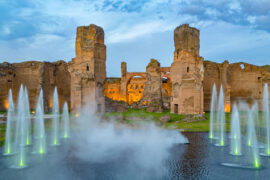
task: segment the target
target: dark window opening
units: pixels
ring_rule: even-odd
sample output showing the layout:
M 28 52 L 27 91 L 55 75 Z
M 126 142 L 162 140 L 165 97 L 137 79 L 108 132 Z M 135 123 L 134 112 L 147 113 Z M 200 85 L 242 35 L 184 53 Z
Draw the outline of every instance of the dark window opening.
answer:
M 189 67 L 187 67 L 187 72 L 189 72 Z
M 162 83 L 167 83 L 168 82 L 168 78 L 164 77 L 162 79 Z
M 16 74 L 13 74 L 14 79 L 16 76 Z
M 178 104 L 174 104 L 174 113 L 177 114 L 178 114 Z
M 87 64 L 86 71 L 89 71 L 89 66 Z

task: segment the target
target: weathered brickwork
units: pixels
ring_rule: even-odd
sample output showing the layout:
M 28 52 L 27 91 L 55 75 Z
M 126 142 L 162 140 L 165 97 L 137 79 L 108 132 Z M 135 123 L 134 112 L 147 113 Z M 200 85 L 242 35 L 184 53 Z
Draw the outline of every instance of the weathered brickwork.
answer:
M 31 109 L 35 109 L 36 101 L 40 88 L 42 88 L 44 92 L 44 103 L 46 112 L 51 110 L 52 104 L 52 96 L 54 87 L 58 87 L 60 106 L 61 108 L 66 100 L 70 104 L 70 75 L 68 71 L 68 65 L 63 61 L 59 61 L 52 63 L 46 62 L 28 61 L 30 62 L 16 63 L 13 64 L 5 63 L 0 64 L 0 68 L 1 72 L 0 77 L 0 110 L 6 110 L 8 106 L 8 92 L 11 88 L 13 93 L 13 98 L 16 104 L 20 86 L 22 84 L 26 86 L 28 90 L 30 105 Z

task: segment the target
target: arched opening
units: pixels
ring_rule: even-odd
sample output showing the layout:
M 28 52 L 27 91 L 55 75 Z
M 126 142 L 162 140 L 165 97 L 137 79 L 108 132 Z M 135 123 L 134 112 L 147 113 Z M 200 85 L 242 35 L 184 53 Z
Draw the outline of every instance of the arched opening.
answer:
M 138 102 L 142 99 L 144 90 L 144 85 L 146 80 L 145 77 L 136 75 L 130 78 L 127 83 L 127 92 L 127 103 L 130 104 Z
M 243 71 L 245 69 L 245 65 L 244 64 L 240 64 L 240 67 Z
M 163 77 L 162 78 L 162 95 L 165 96 L 171 96 L 172 89 L 172 85 L 171 80 L 169 77 L 165 76 Z
M 189 67 L 187 67 L 187 74 L 189 71 Z
M 170 77 L 165 76 L 163 77 L 162 78 L 162 92 L 163 106 L 167 109 L 171 108 L 170 107 L 170 102 L 172 91 L 172 85 Z
M 89 65 L 87 63 L 86 70 L 87 71 L 89 71 Z

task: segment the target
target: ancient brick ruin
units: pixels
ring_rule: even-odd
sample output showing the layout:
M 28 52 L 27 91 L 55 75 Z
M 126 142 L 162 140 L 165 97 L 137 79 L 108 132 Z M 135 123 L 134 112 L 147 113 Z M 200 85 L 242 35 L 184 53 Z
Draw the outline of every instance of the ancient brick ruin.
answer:
M 263 83 L 270 83 L 270 66 L 257 66 L 241 62 L 230 64 L 226 60 L 222 63 L 217 63 L 205 60 L 199 55 L 200 45 L 200 35 L 199 30 L 188 25 L 184 24 L 176 28 L 174 32 L 174 40 L 175 44 L 174 59 L 171 67 L 162 67 L 159 65 L 152 70 L 152 75 L 155 71 L 156 76 L 159 75 L 159 84 L 156 78 L 155 82 L 147 72 L 127 72 L 127 63 L 123 62 L 121 65 L 122 74 L 121 78 L 108 78 L 105 84 L 104 95 L 113 100 L 126 102 L 130 107 L 134 107 L 134 104 L 139 104 L 135 107 L 146 107 L 148 111 L 160 111 L 164 109 L 170 109 L 171 113 L 188 114 L 201 114 L 206 111 L 210 110 L 211 93 L 214 82 L 217 87 L 223 86 L 225 95 L 225 112 L 231 111 L 231 105 L 239 100 L 243 100 L 251 103 L 255 100 L 261 104 L 263 88 Z M 138 79 L 137 81 L 133 82 L 133 79 Z M 139 97 L 134 99 L 130 97 Z
M 95 108 L 94 111 L 101 112 L 105 112 L 105 100 L 103 94 L 103 90 L 104 82 L 106 78 L 106 47 L 104 43 L 104 32 L 102 28 L 92 24 L 89 26 L 82 26 L 77 28 L 76 45 L 76 57 L 69 64 L 69 68 L 71 79 L 70 84 L 71 94 L 71 109 L 76 110 L 80 109 L 84 105 L 91 105 L 92 108 Z
M 222 63 L 217 63 L 205 60 L 200 56 L 200 34 L 198 29 L 193 28 L 186 24 L 177 27 L 174 32 L 174 41 L 175 45 L 174 58 L 171 67 L 162 67 L 157 60 L 151 59 L 144 72 L 127 72 L 127 63 L 121 62 L 121 77 L 118 78 L 106 77 L 106 47 L 104 41 L 104 32 L 102 28 L 91 24 L 90 26 L 77 27 L 76 46 L 76 57 L 70 62 L 59 61 L 55 62 L 44 62 L 32 61 L 12 64 L 4 62 L 0 64 L 0 110 L 6 110 L 8 106 L 7 99 L 9 89 L 12 89 L 15 102 L 16 102 L 20 84 L 26 85 L 29 91 L 31 109 L 34 109 L 37 94 L 39 89 L 43 87 L 46 111 L 49 111 L 52 105 L 52 95 L 54 87 L 58 87 L 61 108 L 65 100 L 69 103 L 71 110 L 75 111 L 87 104 L 93 105 L 91 107 L 94 111 L 101 112 L 105 112 L 105 96 L 106 98 L 106 105 L 115 111 L 120 110 L 124 110 L 129 107 L 138 108 L 145 108 L 149 111 L 154 112 L 160 112 L 166 109 L 170 109 L 171 113 L 188 114 L 201 114 L 210 109 L 211 92 L 214 82 L 218 87 L 223 86 L 225 95 L 225 111 L 230 111 L 233 103 L 240 100 L 244 100 L 251 104 L 255 99 L 261 104 L 263 92 L 263 84 L 267 82 L 270 86 L 270 66 L 257 66 L 241 62 L 230 64 L 226 60 Z

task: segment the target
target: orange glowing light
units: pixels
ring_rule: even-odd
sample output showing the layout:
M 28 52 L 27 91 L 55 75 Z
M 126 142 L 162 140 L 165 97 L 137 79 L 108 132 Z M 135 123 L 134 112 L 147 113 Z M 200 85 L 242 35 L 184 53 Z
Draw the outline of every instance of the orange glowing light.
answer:
M 227 112 L 231 112 L 231 108 L 230 104 L 225 104 L 224 111 Z
M 9 105 L 8 100 L 4 100 L 4 104 L 3 102 L 5 109 L 8 109 Z

